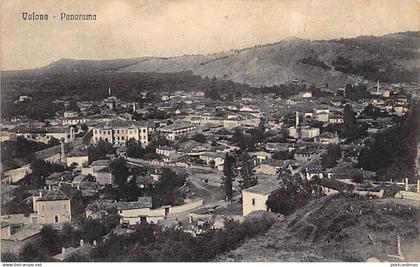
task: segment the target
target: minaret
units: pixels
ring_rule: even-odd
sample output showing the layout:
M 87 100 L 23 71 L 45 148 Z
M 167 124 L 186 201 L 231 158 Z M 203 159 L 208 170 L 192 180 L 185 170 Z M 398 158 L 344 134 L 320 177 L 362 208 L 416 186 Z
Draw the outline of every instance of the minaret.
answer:
M 64 144 L 64 140 L 63 137 L 60 141 L 60 161 L 65 164 L 66 163 L 65 150 Z
M 297 129 L 299 125 L 299 112 L 296 112 L 295 127 Z

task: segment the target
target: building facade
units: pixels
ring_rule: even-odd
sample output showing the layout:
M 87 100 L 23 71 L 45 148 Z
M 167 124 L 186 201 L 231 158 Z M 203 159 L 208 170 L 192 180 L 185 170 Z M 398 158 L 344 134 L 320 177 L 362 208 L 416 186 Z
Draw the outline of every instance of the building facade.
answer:
M 195 126 L 190 124 L 184 123 L 180 123 L 178 124 L 174 124 L 161 128 L 160 130 L 167 139 L 172 141 L 180 138 L 181 137 L 189 135 L 195 132 Z
M 110 121 L 93 127 L 92 143 L 97 143 L 101 140 L 105 141 L 117 146 L 125 145 L 128 140 L 134 140 L 140 142 L 145 147 L 148 143 L 148 127 L 137 122 L 131 121 Z

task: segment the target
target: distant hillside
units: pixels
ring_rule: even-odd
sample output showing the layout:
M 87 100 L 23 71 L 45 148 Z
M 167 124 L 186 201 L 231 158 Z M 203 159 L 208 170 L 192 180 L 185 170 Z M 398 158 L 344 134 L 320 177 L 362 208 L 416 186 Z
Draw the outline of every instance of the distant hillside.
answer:
M 39 69 L 20 72 L 33 75 L 48 74 L 56 74 L 72 72 L 85 72 L 89 73 L 102 72 L 114 72 L 125 73 L 130 72 L 155 73 L 171 73 L 189 71 L 202 77 L 216 78 L 223 79 L 258 87 L 284 84 L 296 80 L 304 81 L 309 84 L 339 86 L 360 81 L 360 76 L 370 80 L 380 80 L 386 82 L 392 82 L 403 81 L 408 82 L 419 81 L 419 66 L 420 32 L 407 32 L 386 35 L 381 37 L 363 36 L 355 38 L 324 41 L 312 41 L 295 38 L 286 39 L 277 43 L 208 55 L 190 55 L 168 58 L 150 57 L 99 61 L 63 59 Z
M 293 214 L 283 219 L 279 219 L 269 230 L 266 234 L 247 241 L 240 247 L 219 258 L 218 261 L 296 261 L 359 261 L 364 262 L 373 257 L 381 261 L 399 261 L 387 255 L 397 255 L 396 237 L 399 233 L 401 240 L 401 249 L 406 261 L 420 261 L 420 256 L 418 252 L 420 248 L 419 232 L 420 212 L 418 208 L 398 204 L 397 200 L 390 199 L 374 200 L 332 196 L 315 200 Z

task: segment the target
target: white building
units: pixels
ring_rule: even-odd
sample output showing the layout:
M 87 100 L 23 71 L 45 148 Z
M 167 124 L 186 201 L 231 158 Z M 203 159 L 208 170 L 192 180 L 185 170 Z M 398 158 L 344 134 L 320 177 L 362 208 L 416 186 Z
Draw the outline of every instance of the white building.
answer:
M 115 121 L 106 122 L 96 126 L 93 129 L 92 143 L 96 143 L 101 140 L 106 141 L 114 145 L 124 145 L 129 140 L 134 140 L 140 142 L 145 147 L 148 143 L 148 128 L 147 126 L 134 121 L 127 121 L 113 120 Z
M 75 139 L 75 135 L 73 127 L 47 127 L 43 128 L 26 128 L 18 129 L 15 136 L 21 136 L 29 140 L 37 142 L 47 143 L 53 139 L 62 140 L 66 143 L 72 143 Z
M 183 136 L 186 136 L 191 134 L 195 132 L 195 126 L 190 124 L 184 123 L 177 123 L 179 124 L 174 124 L 161 128 L 160 130 L 168 140 L 175 140 Z
M 268 212 L 268 208 L 266 202 L 270 194 L 275 190 L 279 188 L 278 181 L 268 182 L 262 183 L 252 187 L 242 190 L 243 206 L 243 217 L 254 211 L 263 210 Z

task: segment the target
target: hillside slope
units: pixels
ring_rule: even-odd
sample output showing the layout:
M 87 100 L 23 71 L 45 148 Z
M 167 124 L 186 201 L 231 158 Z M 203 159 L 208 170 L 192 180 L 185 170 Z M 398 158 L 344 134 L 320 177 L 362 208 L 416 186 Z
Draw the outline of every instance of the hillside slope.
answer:
M 224 256 L 219 258 L 220 261 L 357 261 L 363 262 L 372 257 L 376 258 L 381 261 L 399 261 L 388 256 L 397 254 L 396 243 L 397 233 L 401 238 L 401 249 L 406 261 L 420 261 L 420 243 L 419 234 L 420 212 L 418 208 L 399 204 L 392 200 L 374 200 L 343 197 L 325 197 L 316 200 L 289 216 L 276 222 L 265 235 L 249 240 L 240 247 Z M 373 242 L 369 239 L 369 235 L 373 238 Z
M 37 75 L 76 72 L 94 73 L 99 72 L 113 72 L 124 73 L 131 72 L 154 73 L 169 73 L 190 71 L 197 76 L 224 79 L 257 87 L 284 84 L 296 80 L 304 81 L 309 84 L 339 86 L 360 81 L 362 76 L 369 80 L 381 80 L 387 82 L 405 81 L 406 82 L 419 81 L 420 45 L 420 32 L 406 32 L 386 35 L 381 37 L 367 36 L 346 39 L 322 41 L 312 41 L 296 38 L 285 39 L 277 43 L 206 55 L 188 55 L 168 58 L 150 57 L 127 59 L 106 60 L 102 61 L 62 59 L 47 66 L 39 69 L 22 71 L 21 73 L 32 73 Z

